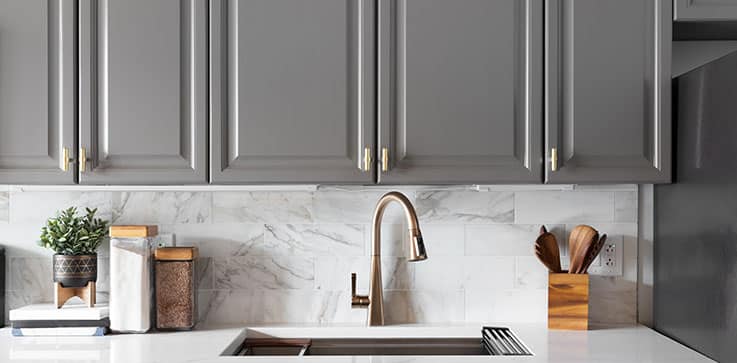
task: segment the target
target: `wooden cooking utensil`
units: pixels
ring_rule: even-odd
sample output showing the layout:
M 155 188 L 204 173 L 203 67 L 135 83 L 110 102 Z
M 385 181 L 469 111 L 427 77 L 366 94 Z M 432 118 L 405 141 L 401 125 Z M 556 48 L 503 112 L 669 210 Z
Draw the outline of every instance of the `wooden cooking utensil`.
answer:
M 581 273 L 587 273 L 588 269 L 592 263 L 599 254 L 603 247 L 607 239 L 607 235 L 603 234 L 595 243 L 593 243 L 587 252 L 585 259 L 581 268 Z
M 569 254 L 570 258 L 569 273 L 579 273 L 590 245 L 599 240 L 598 232 L 590 226 L 586 225 L 577 225 L 571 232 L 569 236 Z
M 552 272 L 557 273 L 561 272 L 559 247 L 556 238 L 552 233 L 544 232 L 538 236 L 535 242 L 535 253 L 539 260 Z

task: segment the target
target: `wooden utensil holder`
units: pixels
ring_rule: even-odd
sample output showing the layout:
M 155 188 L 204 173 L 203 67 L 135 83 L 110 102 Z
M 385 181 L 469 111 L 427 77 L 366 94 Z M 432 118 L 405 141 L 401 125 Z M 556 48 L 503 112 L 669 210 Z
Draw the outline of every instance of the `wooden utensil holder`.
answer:
M 589 306 L 589 274 L 554 273 L 550 273 L 548 285 L 548 329 L 575 330 L 588 330 Z

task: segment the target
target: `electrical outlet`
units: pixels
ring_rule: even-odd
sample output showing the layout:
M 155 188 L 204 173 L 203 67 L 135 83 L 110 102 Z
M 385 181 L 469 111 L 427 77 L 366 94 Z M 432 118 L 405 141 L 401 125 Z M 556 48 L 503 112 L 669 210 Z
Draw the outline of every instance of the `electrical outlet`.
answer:
M 609 238 L 606 242 L 596 260 L 591 265 L 589 268 L 589 273 L 593 275 L 608 276 L 621 276 L 623 272 L 623 248 L 622 237 L 617 238 Z

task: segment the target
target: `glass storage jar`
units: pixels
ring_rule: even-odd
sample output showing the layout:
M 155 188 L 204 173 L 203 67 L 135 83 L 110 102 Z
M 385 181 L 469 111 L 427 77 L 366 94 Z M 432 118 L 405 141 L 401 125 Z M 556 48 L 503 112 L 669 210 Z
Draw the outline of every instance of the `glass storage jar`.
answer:
M 195 326 L 197 318 L 196 299 L 196 286 L 195 265 L 198 254 L 197 247 L 166 247 L 155 250 L 155 285 L 156 307 L 156 329 L 161 330 L 190 330 Z

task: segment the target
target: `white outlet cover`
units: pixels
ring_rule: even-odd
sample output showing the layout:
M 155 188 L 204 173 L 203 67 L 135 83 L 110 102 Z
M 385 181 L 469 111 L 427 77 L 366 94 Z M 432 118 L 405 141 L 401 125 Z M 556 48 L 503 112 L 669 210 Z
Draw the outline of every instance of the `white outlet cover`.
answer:
M 593 275 L 606 276 L 622 276 L 623 272 L 623 244 L 622 237 L 620 236 L 617 238 L 611 238 L 607 240 L 605 245 L 597 258 L 589 268 L 589 273 Z M 611 261 L 611 263 L 607 265 L 607 261 Z M 613 251 L 610 247 L 613 246 Z

